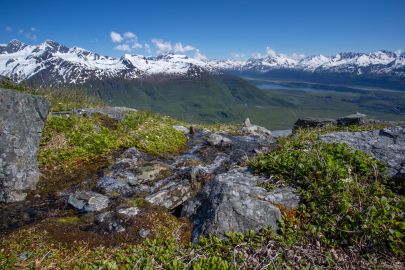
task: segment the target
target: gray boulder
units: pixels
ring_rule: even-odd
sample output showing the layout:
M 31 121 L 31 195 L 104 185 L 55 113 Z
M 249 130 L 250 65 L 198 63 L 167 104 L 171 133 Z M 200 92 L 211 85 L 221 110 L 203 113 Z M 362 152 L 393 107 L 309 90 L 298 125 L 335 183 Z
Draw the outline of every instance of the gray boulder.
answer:
M 337 121 L 333 119 L 313 118 L 308 117 L 304 118 L 300 118 L 296 121 L 294 125 L 294 129 L 305 128 L 313 128 L 322 127 L 328 125 L 333 125 L 337 124 Z
M 78 210 L 86 212 L 93 212 L 100 211 L 108 207 L 109 203 L 109 199 L 108 197 L 98 193 L 90 191 L 76 191 L 76 192 L 70 195 L 68 201 L 68 203 Z
M 0 202 L 14 202 L 24 200 L 29 190 L 34 190 L 39 179 L 39 172 L 36 157 L 41 136 L 50 107 L 49 103 L 45 98 L 24 93 L 19 91 L 0 89 Z
M 179 125 L 173 125 L 173 127 L 175 130 L 180 131 L 187 135 L 188 134 L 190 134 L 190 128 L 187 128 L 183 126 Z
M 263 127 L 251 124 L 251 122 L 249 118 L 246 118 L 241 129 L 241 131 L 243 135 L 254 136 L 258 137 L 262 139 L 272 139 L 273 136 L 272 135 L 271 131 Z
M 112 197 L 118 196 L 120 195 L 125 196 L 129 196 L 133 194 L 134 193 L 133 189 L 129 186 L 127 182 L 110 176 L 103 176 L 97 180 L 96 185 L 97 189 L 102 193 Z
M 232 141 L 224 135 L 216 133 L 214 133 L 210 135 L 207 140 L 208 143 L 213 146 L 230 146 L 232 143 Z
M 405 126 L 399 126 L 397 127 L 387 128 L 379 130 L 359 132 L 336 132 L 318 137 L 320 141 L 331 143 L 344 143 L 352 147 L 363 151 L 370 154 L 375 158 L 386 164 L 388 175 L 393 178 L 405 178 Z
M 364 114 L 358 113 L 357 111 L 357 113 L 342 117 L 337 119 L 337 124 L 342 126 L 346 126 L 363 124 L 365 123 L 367 116 Z
M 169 210 L 172 210 L 182 204 L 192 196 L 192 191 L 190 183 L 187 179 L 177 183 L 172 182 L 165 186 L 157 192 L 147 196 L 145 200 L 153 204 L 164 207 Z
M 258 187 L 258 183 L 266 180 L 261 177 L 252 175 L 246 168 L 237 168 L 225 173 L 218 175 L 210 182 L 193 198 L 184 204 L 182 211 L 182 216 L 189 217 L 193 226 L 192 233 L 192 241 L 197 241 L 199 236 L 210 234 L 222 235 L 228 231 L 244 232 L 246 230 L 256 230 L 271 225 L 275 231 L 278 227 L 278 222 L 282 216 L 278 206 L 281 205 L 287 208 L 297 206 L 299 202 L 299 197 L 292 188 L 277 189 L 273 192 L 269 192 L 262 188 Z

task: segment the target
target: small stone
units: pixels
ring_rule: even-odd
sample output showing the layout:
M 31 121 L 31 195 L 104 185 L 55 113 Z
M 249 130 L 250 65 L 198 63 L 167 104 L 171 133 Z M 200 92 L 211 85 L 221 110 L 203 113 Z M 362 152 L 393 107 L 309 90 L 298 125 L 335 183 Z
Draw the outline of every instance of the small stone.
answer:
M 145 238 L 150 235 L 150 230 L 146 229 L 143 229 L 143 228 L 139 231 L 139 235 L 141 238 Z
M 190 129 L 187 128 L 183 126 L 179 125 L 174 125 L 172 126 L 175 130 L 183 132 L 184 134 L 188 134 L 190 133 Z
M 211 134 L 207 140 L 208 143 L 213 146 L 230 146 L 232 143 L 232 141 L 228 138 L 223 135 L 215 133 L 213 134 Z
M 108 176 L 104 176 L 97 180 L 96 186 L 99 190 L 101 192 L 109 196 L 115 197 L 115 194 L 123 195 L 124 196 L 128 196 L 132 194 L 133 193 L 131 188 L 128 184 L 121 180 L 113 177 Z
M 119 209 L 118 212 L 119 214 L 124 215 L 129 217 L 133 217 L 139 214 L 140 213 L 140 209 L 136 207 L 131 207 L 127 208 Z
M 250 127 L 251 126 L 251 122 L 249 118 L 246 118 L 244 122 L 243 121 L 243 126 L 246 127 Z
M 108 197 L 98 193 L 90 191 L 76 191 L 75 193 L 70 195 L 68 201 L 68 203 L 77 209 L 83 211 L 87 212 L 91 212 L 100 211 L 108 207 L 109 203 L 109 201 Z
M 145 200 L 155 205 L 161 206 L 171 210 L 182 204 L 191 197 L 192 193 L 191 192 L 191 186 L 188 180 L 185 180 L 178 183 L 174 183 L 172 182 L 165 186 L 157 192 L 147 196 Z
M 18 256 L 18 258 L 22 261 L 24 261 L 28 259 L 29 257 L 29 253 L 28 251 L 25 251 L 21 252 Z

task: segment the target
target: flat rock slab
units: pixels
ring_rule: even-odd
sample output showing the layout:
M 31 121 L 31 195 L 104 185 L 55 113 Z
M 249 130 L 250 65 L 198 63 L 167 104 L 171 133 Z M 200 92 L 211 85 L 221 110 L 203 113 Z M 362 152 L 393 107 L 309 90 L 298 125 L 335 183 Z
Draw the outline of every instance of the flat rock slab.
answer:
M 93 212 L 100 211 L 108 207 L 109 205 L 109 199 L 108 197 L 98 193 L 90 191 L 76 191 L 76 192 L 70 195 L 68 201 L 68 203 L 78 210 L 86 212 Z
M 396 126 L 398 127 L 387 128 L 379 130 L 359 132 L 337 132 L 324 135 L 319 137 L 319 140 L 323 142 L 334 143 L 344 143 L 352 147 L 370 154 L 375 158 L 381 161 L 386 165 L 388 176 L 395 178 L 405 178 L 405 126 Z
M 199 236 L 211 234 L 222 235 L 229 231 L 244 232 L 247 230 L 256 230 L 271 225 L 275 231 L 278 227 L 278 222 L 281 218 L 280 205 L 286 208 L 294 207 L 298 206 L 299 201 L 299 197 L 293 188 L 285 188 L 269 192 L 258 186 L 259 182 L 266 181 L 261 177 L 253 175 L 245 168 L 237 168 L 225 173 L 218 175 L 208 184 L 193 198 L 184 204 L 182 211 L 182 216 L 188 217 L 193 225 L 192 236 L 193 242 L 197 241 Z
M 0 202 L 14 202 L 24 200 L 27 194 L 27 191 L 35 189 L 39 178 L 39 173 L 36 156 L 45 122 L 50 108 L 49 102 L 45 98 L 12 90 L 0 89 Z

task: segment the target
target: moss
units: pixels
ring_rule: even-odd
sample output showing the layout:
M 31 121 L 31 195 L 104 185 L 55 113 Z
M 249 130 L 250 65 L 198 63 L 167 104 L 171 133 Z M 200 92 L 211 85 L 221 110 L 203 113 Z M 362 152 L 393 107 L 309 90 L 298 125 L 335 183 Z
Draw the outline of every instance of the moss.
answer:
M 45 127 L 38 155 L 38 160 L 41 167 L 46 168 L 45 172 L 50 170 L 57 171 L 63 171 L 66 175 L 73 174 L 83 164 L 92 164 L 94 160 L 109 156 L 114 152 L 134 146 L 141 150 L 154 155 L 166 155 L 178 153 L 185 149 L 187 145 L 187 138 L 183 133 L 176 130 L 172 127 L 173 120 L 169 118 L 145 112 L 128 113 L 123 122 L 117 122 L 103 115 L 95 115 L 91 117 L 81 117 L 49 116 Z
M 222 132 L 226 133 L 230 135 L 236 136 L 241 135 L 240 129 L 240 125 L 234 124 L 199 124 L 195 127 L 202 129 L 207 129 L 213 132 Z
M 62 217 L 54 219 L 53 221 L 56 222 L 64 224 L 71 224 L 71 225 L 80 223 L 81 219 L 79 217 L 75 216 L 70 216 L 66 217 Z
M 129 198 L 125 200 L 124 205 L 128 206 L 129 207 L 137 207 L 141 209 L 143 209 L 151 207 L 151 204 L 143 198 L 137 197 L 139 198 Z
M 15 90 L 31 94 L 35 94 L 35 91 L 26 87 L 25 86 L 13 83 L 11 80 L 7 79 L 0 78 L 0 87 L 3 88 L 8 89 Z

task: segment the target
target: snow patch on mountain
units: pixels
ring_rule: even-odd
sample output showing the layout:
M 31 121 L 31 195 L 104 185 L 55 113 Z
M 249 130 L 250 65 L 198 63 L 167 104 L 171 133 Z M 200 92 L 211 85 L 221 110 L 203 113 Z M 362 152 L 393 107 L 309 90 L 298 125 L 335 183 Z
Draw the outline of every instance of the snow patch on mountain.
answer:
M 228 60 L 210 60 L 176 54 L 168 54 L 151 57 L 126 54 L 120 58 L 116 58 L 97 54 L 78 47 L 69 48 L 54 41 L 49 40 L 36 46 L 25 44 L 17 40 L 13 40 L 6 44 L 0 45 L 0 75 L 7 76 L 17 82 L 38 79 L 46 85 L 65 84 L 72 84 L 83 83 L 91 79 L 118 78 L 133 79 L 161 74 L 175 76 L 185 76 L 194 77 L 204 73 L 218 73 L 232 70 L 260 72 L 267 72 L 272 70 L 283 69 L 301 70 L 311 72 L 334 72 L 360 74 L 366 73 L 377 74 L 388 74 L 396 76 L 405 76 L 405 53 L 401 52 L 378 51 L 369 53 L 340 53 L 333 56 L 318 55 L 305 57 L 300 55 L 294 55 L 290 56 L 277 53 L 273 50 L 268 50 L 267 56 L 258 58 L 251 58 L 246 61 Z

